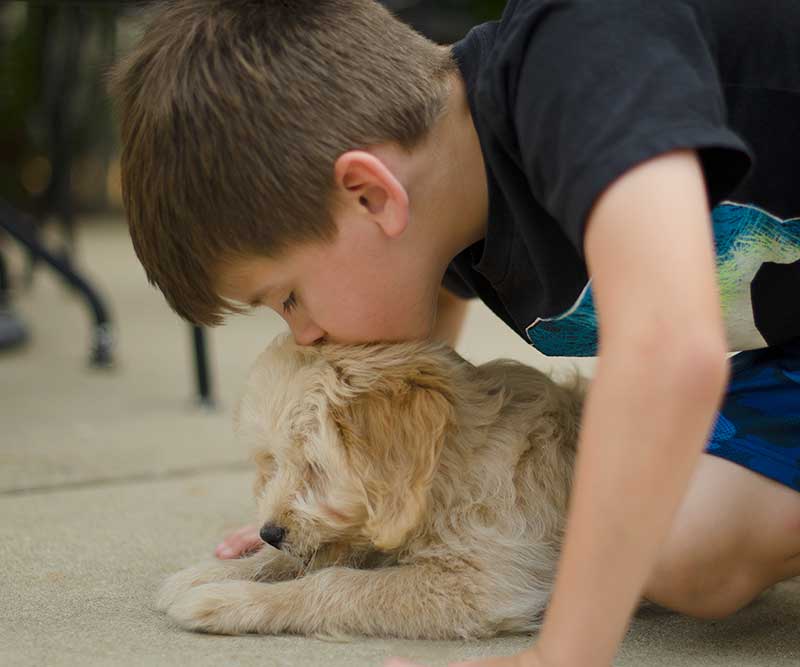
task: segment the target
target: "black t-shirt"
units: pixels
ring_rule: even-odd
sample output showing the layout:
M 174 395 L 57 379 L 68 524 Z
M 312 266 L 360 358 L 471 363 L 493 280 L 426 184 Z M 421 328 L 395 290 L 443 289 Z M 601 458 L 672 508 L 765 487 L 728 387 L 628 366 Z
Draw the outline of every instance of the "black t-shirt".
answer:
M 770 346 L 800 336 L 800 0 L 510 0 L 500 21 L 479 25 L 452 48 L 467 86 L 469 103 L 485 160 L 489 192 L 489 218 L 486 238 L 457 255 L 446 271 L 444 286 L 463 297 L 478 296 L 516 332 L 546 355 L 589 356 L 597 353 L 597 320 L 583 252 L 584 227 L 595 200 L 611 183 L 636 164 L 676 148 L 695 148 L 701 158 L 714 225 L 720 292 L 731 351 Z

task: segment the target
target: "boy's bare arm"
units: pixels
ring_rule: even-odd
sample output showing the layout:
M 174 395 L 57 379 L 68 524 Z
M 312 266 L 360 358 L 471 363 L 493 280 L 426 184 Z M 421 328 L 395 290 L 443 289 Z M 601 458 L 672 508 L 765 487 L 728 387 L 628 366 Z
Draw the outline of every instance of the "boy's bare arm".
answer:
M 688 485 L 708 434 L 727 381 L 726 346 L 718 296 L 710 218 L 702 173 L 694 151 L 676 151 L 642 164 L 621 177 L 599 199 L 591 215 L 584 242 L 599 316 L 601 353 L 586 405 L 566 537 L 554 592 L 537 649 L 558 665 L 610 666 Z
M 451 347 L 455 347 L 462 329 L 468 306 L 470 302 L 455 295 L 444 287 L 440 287 L 438 302 L 437 317 L 431 337 L 434 340 L 447 342 Z

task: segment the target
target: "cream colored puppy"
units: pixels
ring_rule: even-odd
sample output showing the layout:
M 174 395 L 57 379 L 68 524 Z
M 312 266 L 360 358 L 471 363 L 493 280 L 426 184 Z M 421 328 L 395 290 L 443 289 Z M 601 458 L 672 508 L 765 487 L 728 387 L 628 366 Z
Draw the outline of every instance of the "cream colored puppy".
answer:
M 235 417 L 236 433 L 252 446 L 258 470 L 255 491 L 265 547 L 245 559 L 208 562 L 171 576 L 162 588 L 156 605 L 185 628 L 216 633 L 294 633 L 334 638 L 359 635 L 429 639 L 477 638 L 538 628 L 551 590 L 565 521 L 583 391 L 577 379 L 571 386 L 558 385 L 538 370 L 505 359 L 475 367 L 443 344 L 425 343 L 300 347 L 283 337 L 269 346 L 255 364 Z

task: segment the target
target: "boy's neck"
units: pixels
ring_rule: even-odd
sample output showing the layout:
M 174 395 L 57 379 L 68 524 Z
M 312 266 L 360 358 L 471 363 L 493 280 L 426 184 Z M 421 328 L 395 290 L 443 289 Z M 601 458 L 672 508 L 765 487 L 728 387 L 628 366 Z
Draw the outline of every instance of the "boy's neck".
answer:
M 459 71 L 450 77 L 450 93 L 446 110 L 430 131 L 426 139 L 409 153 L 394 144 L 381 144 L 372 146 L 368 149 L 383 161 L 403 184 L 408 192 L 412 224 L 406 239 L 418 252 L 421 247 L 426 248 L 428 257 L 438 265 L 439 273 L 443 274 L 448 264 L 457 254 L 485 237 L 488 217 L 488 190 L 483 156 L 468 102 L 466 85 Z
M 466 85 L 460 73 L 456 72 L 451 78 L 451 93 L 446 111 L 431 131 L 429 137 L 414 152 L 415 167 L 411 170 L 409 190 L 413 217 L 424 222 L 428 239 L 438 247 L 437 256 L 442 263 L 442 270 L 460 252 L 485 237 L 488 217 L 488 189 L 483 155 L 468 103 Z

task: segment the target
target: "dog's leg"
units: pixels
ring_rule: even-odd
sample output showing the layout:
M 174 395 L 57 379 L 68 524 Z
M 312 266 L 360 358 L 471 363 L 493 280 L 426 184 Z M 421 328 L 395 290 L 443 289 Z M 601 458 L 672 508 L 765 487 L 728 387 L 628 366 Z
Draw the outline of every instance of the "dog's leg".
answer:
M 298 576 L 302 565 L 301 562 L 270 546 L 265 546 L 257 552 L 245 558 L 206 561 L 171 575 L 164 583 L 160 589 L 156 599 L 156 609 L 164 611 L 178 598 L 194 587 L 217 582 L 232 581 L 258 581 L 265 582 L 283 581 Z
M 428 563 L 423 565 L 408 565 L 369 570 L 335 567 L 321 569 L 294 580 L 277 583 L 233 582 L 202 585 L 189 590 L 170 606 L 167 614 L 187 629 L 223 634 L 259 633 L 266 634 L 290 633 L 339 638 L 357 635 L 366 636 L 443 639 L 487 637 L 497 632 L 486 620 L 488 615 L 483 610 L 479 573 L 473 570 L 455 570 Z

